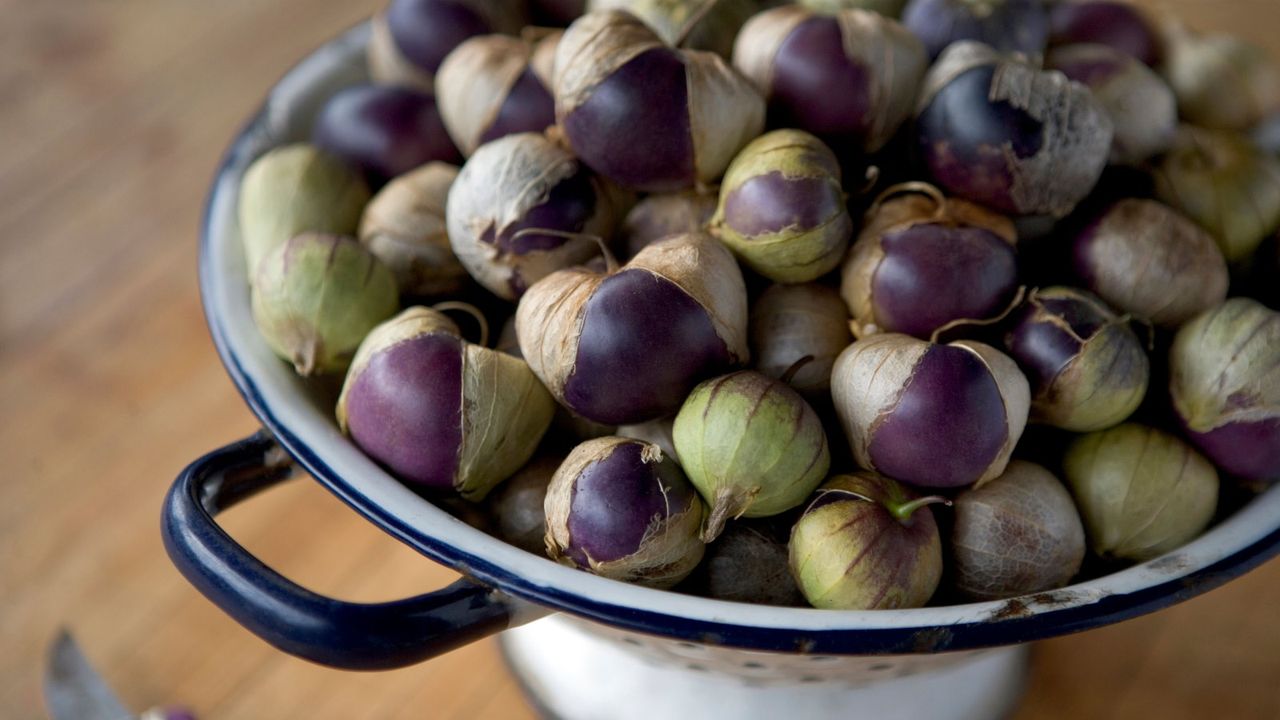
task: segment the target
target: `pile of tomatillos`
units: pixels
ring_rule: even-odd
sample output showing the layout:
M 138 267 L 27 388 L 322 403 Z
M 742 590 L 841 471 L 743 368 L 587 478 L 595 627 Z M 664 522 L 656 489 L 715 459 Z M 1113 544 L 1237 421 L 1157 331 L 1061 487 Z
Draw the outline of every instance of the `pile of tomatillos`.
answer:
M 336 422 L 369 457 L 428 500 L 520 547 L 606 578 L 737 601 L 847 609 L 897 608 L 1010 597 L 1055 588 L 1176 550 L 1280 476 L 1280 64 L 1248 42 L 1159 22 L 1129 4 L 1102 1 L 810 0 L 795 5 L 743 0 L 448 0 L 445 0 L 394 0 L 373 20 L 367 59 L 372 82 L 338 90 L 317 113 L 309 142 L 278 147 L 256 160 L 244 176 L 238 204 L 255 319 L 265 341 L 303 376 L 342 380 Z

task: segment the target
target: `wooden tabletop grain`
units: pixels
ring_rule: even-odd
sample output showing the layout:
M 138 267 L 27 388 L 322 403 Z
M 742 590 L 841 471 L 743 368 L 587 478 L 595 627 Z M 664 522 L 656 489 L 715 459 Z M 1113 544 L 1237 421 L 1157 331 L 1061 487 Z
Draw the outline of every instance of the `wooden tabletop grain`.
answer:
M 490 639 L 410 669 L 374 674 L 339 673 L 287 657 L 243 631 L 188 586 L 166 559 L 158 535 L 158 509 L 163 493 L 181 466 L 209 449 L 252 432 L 257 425 L 224 374 L 205 331 L 195 283 L 195 247 L 203 197 L 224 146 L 273 81 L 308 50 L 376 9 L 373 0 L 302 0 L 195 2 L 0 0 L 0 271 L 0 717 L 42 717 L 39 677 L 47 645 L 58 627 L 68 626 L 126 703 L 137 709 L 168 703 L 188 704 L 204 718 L 532 718 Z M 1219 590 L 1153 616 L 1037 645 L 1030 689 L 1017 718 L 1277 718 L 1280 711 L 1280 564 L 1276 561 Z M 414 594 L 443 585 L 452 574 L 374 529 L 308 478 L 283 485 L 224 515 L 224 524 L 249 550 L 305 585 L 343 598 L 370 601 Z M 1280 6 L 1273 0 L 1170 0 L 1162 4 L 1204 27 L 1230 29 L 1280 52 Z

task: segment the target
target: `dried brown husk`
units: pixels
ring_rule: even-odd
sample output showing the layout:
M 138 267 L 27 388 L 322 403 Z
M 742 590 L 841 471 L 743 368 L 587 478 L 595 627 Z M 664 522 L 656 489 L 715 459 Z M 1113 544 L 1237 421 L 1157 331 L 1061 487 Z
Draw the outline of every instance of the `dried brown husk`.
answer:
M 1124 312 L 1162 326 L 1175 327 L 1200 312 L 1218 304 L 1226 297 L 1229 279 L 1226 264 L 1213 238 L 1198 226 L 1172 209 L 1156 201 L 1130 198 L 1120 201 L 1089 231 L 1088 256 L 1084 260 L 1092 276 L 1089 280 L 1092 289 L 1108 303 Z
M 636 439 L 658 446 L 669 457 L 679 462 L 679 457 L 676 453 L 673 432 L 674 416 L 637 424 L 621 426 L 617 428 L 616 434 L 621 437 Z
M 872 10 L 841 9 L 831 12 L 839 25 L 845 56 L 869 70 L 868 105 L 871 112 L 871 121 L 863 147 L 871 153 L 884 146 L 911 115 L 929 63 L 923 44 L 900 23 Z M 744 26 L 734 48 L 733 63 L 767 100 L 773 93 L 773 71 L 776 53 L 797 25 L 824 13 L 798 5 L 784 5 L 756 15 Z
M 693 492 L 688 510 L 664 517 L 655 517 L 646 532 L 637 552 L 618 560 L 599 562 L 588 557 L 588 567 L 582 568 L 594 574 L 625 582 L 662 589 L 673 587 L 691 573 L 702 559 L 706 546 L 697 538 L 704 514 L 703 505 Z M 576 480 L 587 467 L 609 456 L 619 445 L 634 443 L 630 438 L 605 437 L 586 442 L 573 449 L 552 477 L 545 500 L 546 524 L 545 544 L 548 556 L 564 565 L 578 567 L 577 563 L 562 552 L 571 542 L 568 524 Z M 663 462 L 663 451 L 656 445 L 646 444 L 641 460 L 646 463 Z
M 367 49 L 367 62 L 370 76 L 374 83 L 409 87 L 430 93 L 434 93 L 434 74 L 423 69 L 411 62 L 400 52 L 390 31 L 385 13 L 378 13 L 371 19 L 371 34 Z
M 1095 185 L 1112 146 L 1113 124 L 1086 87 L 1056 72 L 1044 72 L 1029 63 L 1001 55 L 988 45 L 972 41 L 960 41 L 948 47 L 926 74 L 916 108 L 917 114 L 924 111 L 937 93 L 966 71 L 985 66 L 996 66 L 988 97 L 991 102 L 1003 102 L 1042 124 L 1042 143 L 1037 154 L 1019 159 L 1008 144 L 1004 148 L 1011 176 L 1010 199 L 1021 215 L 1047 215 L 1058 219 L 1067 216 Z
M 705 185 L 718 178 L 740 148 L 764 130 L 765 104 L 752 85 L 714 52 L 670 50 L 682 56 L 686 72 L 688 109 L 694 153 L 695 180 Z M 660 37 L 635 17 L 623 11 L 607 10 L 587 14 L 573 23 L 563 36 L 556 51 L 554 93 L 556 101 L 556 115 L 559 122 L 585 102 L 600 83 L 644 51 L 665 47 Z
M 540 556 L 545 556 L 545 497 L 549 482 L 563 460 L 562 456 L 551 454 L 540 454 L 505 481 L 491 494 L 487 501 L 494 531 L 503 540 L 522 549 Z
M 842 264 L 840 293 L 852 317 L 850 327 L 855 338 L 863 338 L 881 332 L 875 313 L 872 290 L 875 273 L 885 256 L 882 240 L 885 235 L 903 231 L 918 225 L 930 224 L 953 228 L 960 227 L 974 227 L 989 231 L 1013 246 L 1017 244 L 1017 232 L 1014 224 L 1009 218 L 962 199 L 945 197 L 939 189 L 926 183 L 913 182 L 888 188 L 868 211 L 864 219 L 863 228 Z
M 1175 409 L 1190 430 L 1202 434 L 1233 423 L 1264 422 L 1280 418 L 1280 314 L 1249 298 L 1233 298 L 1187 322 L 1177 333 L 1170 351 L 1170 391 Z
M 371 21 L 371 35 L 367 50 L 367 60 L 371 77 L 375 83 L 413 87 L 429 93 L 433 92 L 435 78 L 434 74 L 416 65 L 400 52 L 390 32 L 385 11 L 376 14 Z M 528 17 L 524 2 L 517 0 L 449 0 L 453 3 L 463 5 L 474 12 L 496 33 L 516 35 L 525 24 Z
M 869 450 L 876 428 L 897 406 L 917 366 L 933 344 L 904 334 L 884 333 L 855 341 L 836 359 L 831 378 L 832 396 L 854 458 L 859 466 L 871 470 L 876 469 Z M 1030 389 L 1026 379 L 1012 359 L 992 347 L 978 342 L 963 340 L 947 344 L 966 350 L 981 360 L 991 374 L 1003 402 L 1006 427 L 1005 439 L 1001 449 L 983 474 L 976 481 L 973 487 L 979 487 L 1002 473 L 1025 427 L 1030 407 Z
M 732 51 L 734 39 L 742 25 L 758 8 L 759 0 L 588 0 L 587 12 L 616 10 L 629 12 L 644 22 L 666 43 L 684 48 L 711 51 L 727 58 Z
M 800 0 L 798 4 L 819 12 L 834 13 L 848 9 L 860 9 L 874 11 L 891 18 L 899 18 L 908 0 Z
M 1211 233 L 1228 261 L 1234 263 L 1247 260 L 1266 238 L 1280 228 L 1280 159 L 1261 152 L 1243 136 L 1232 132 L 1216 131 L 1184 125 L 1180 128 L 1173 148 L 1163 159 L 1155 171 L 1156 189 L 1159 198 L 1184 213 Z
M 1112 163 L 1140 167 L 1148 160 L 1168 150 L 1173 143 L 1178 121 L 1177 102 L 1173 92 L 1162 78 L 1142 62 L 1110 46 L 1098 44 L 1077 44 L 1050 49 L 1045 65 L 1054 69 L 1067 65 L 1090 65 L 1113 66 L 1119 69 L 1102 81 L 1088 86 L 1094 97 L 1112 120 L 1114 132 L 1110 158 Z
M 646 246 L 671 235 L 699 231 L 705 228 L 715 211 L 718 200 L 717 193 L 695 190 L 672 193 L 664 193 L 651 195 L 639 201 L 627 215 L 619 231 L 626 249 L 626 258 L 632 258 Z
M 402 293 L 414 295 L 442 295 L 456 292 L 462 288 L 468 276 L 465 269 L 453 253 L 446 230 L 445 209 L 449 189 L 457 175 L 458 168 L 446 163 L 433 162 L 392 179 L 365 208 L 359 230 L 360 241 L 392 270 Z
M 529 210 L 544 203 L 559 183 L 581 172 L 588 172 L 571 153 L 538 133 L 522 133 L 504 137 L 487 144 L 464 165 L 450 192 L 447 207 L 447 231 L 453 251 L 472 277 L 499 297 L 510 300 L 518 298 L 517 286 L 528 287 L 557 270 L 584 262 L 599 252 L 599 246 L 591 236 L 610 237 L 626 205 L 626 197 L 603 178 L 590 174 L 595 194 L 595 212 L 581 230 L 581 234 L 552 249 L 515 254 L 480 239 L 490 229 L 496 237 L 524 217 Z
M 979 601 L 1000 599 L 1064 587 L 1079 572 L 1086 550 L 1085 534 L 1079 514 L 1068 491 L 1054 475 L 1040 465 L 1020 460 L 1012 460 L 1003 474 L 982 488 L 965 490 L 955 498 L 953 507 L 955 520 L 949 544 L 952 585 L 962 596 Z
M 717 241 L 701 232 L 672 237 L 647 247 L 623 269 L 641 268 L 677 285 L 705 309 L 718 335 L 725 343 L 735 363 L 744 362 L 750 357 L 746 339 L 747 309 L 745 283 L 732 255 Z M 564 386 L 574 370 L 580 334 L 588 300 L 607 276 L 584 268 L 571 268 L 553 273 L 531 287 L 521 299 L 516 312 L 516 330 L 522 352 L 534 372 L 557 399 L 563 401 Z
M 1163 73 L 1177 96 L 1180 113 L 1187 122 L 1215 129 L 1244 131 L 1251 128 L 1271 113 L 1280 111 L 1280 65 L 1262 48 L 1237 37 L 1225 34 L 1199 34 L 1175 24 L 1166 37 Z
M 483 35 L 466 40 L 447 56 L 436 74 L 436 98 L 441 118 L 451 138 L 465 157 L 469 157 L 482 143 L 481 139 L 496 119 L 512 88 L 529 66 L 534 52 L 534 45 L 524 39 L 502 35 Z
M 781 378 L 802 358 L 809 357 L 813 359 L 795 370 L 789 381 L 791 386 L 806 396 L 820 396 L 829 392 L 832 368 L 838 355 L 854 341 L 849 329 L 849 317 L 843 301 L 834 289 L 814 283 L 796 285 L 773 284 L 756 301 L 751 310 L 751 345 L 756 369 L 772 378 Z

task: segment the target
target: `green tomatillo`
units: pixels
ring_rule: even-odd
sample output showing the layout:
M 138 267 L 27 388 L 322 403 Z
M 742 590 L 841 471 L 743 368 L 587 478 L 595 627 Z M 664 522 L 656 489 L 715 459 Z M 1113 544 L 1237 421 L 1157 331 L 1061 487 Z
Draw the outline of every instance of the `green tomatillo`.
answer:
M 826 476 L 830 462 L 828 443 L 819 416 L 787 382 L 788 378 L 774 379 L 755 371 L 741 371 L 707 381 L 695 387 L 677 414 L 673 428 L 674 445 L 689 479 L 711 508 L 702 535 L 707 543 L 719 535 L 728 519 L 744 516 L 765 518 L 800 505 Z
M 789 545 L 790 569 L 807 601 L 815 608 L 861 610 L 909 608 L 925 606 L 936 590 L 943 574 L 942 545 L 936 522 L 928 505 L 948 502 L 939 496 L 919 497 L 897 482 L 869 471 L 836 476 L 828 480 L 793 528 Z

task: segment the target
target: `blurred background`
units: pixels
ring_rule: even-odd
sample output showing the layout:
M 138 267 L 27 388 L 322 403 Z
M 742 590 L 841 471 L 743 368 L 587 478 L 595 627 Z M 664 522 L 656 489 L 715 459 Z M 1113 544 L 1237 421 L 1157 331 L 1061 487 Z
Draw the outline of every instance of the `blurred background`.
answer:
M 47 646 L 59 626 L 68 626 L 126 704 L 135 708 L 180 702 L 206 718 L 532 718 L 490 639 L 413 668 L 377 674 L 342 674 L 282 655 L 237 626 L 190 587 L 170 565 L 159 542 L 158 509 L 166 486 L 187 462 L 258 427 L 220 366 L 205 329 L 195 279 L 197 230 L 205 192 L 224 147 L 278 77 L 307 52 L 379 7 L 374 0 L 229 0 L 217 3 L 65 0 L 58 2 L 0 0 L 0 258 L 0 707 L 1 717 L 41 717 L 40 675 Z M 1280 562 L 1273 562 L 1225 587 L 1153 616 L 1036 646 L 1030 689 L 1017 719 L 1130 717 L 1263 719 L 1280 717 Z M 250 551 L 308 587 L 346 599 L 374 602 L 441 587 L 453 575 L 382 534 L 309 479 L 300 477 L 219 518 Z M 1280 4 L 1275 0 L 1170 0 L 1141 3 L 1157 12 L 1177 14 L 1194 27 L 1231 31 L 1280 53 Z

